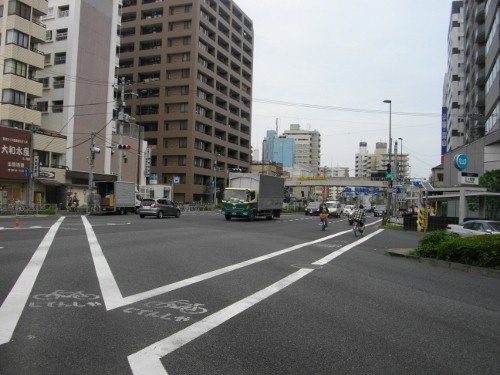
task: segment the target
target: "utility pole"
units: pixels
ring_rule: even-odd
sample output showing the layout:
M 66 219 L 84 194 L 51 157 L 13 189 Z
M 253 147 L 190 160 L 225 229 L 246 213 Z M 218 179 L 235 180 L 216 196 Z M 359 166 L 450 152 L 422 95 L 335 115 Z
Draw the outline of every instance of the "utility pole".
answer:
M 125 94 L 125 77 L 122 77 L 120 87 L 121 85 L 120 103 L 118 115 L 118 126 L 119 144 L 123 143 L 122 135 L 123 137 L 123 123 L 125 114 L 124 113 L 124 108 L 125 104 L 124 100 Z M 118 153 L 118 181 L 122 181 L 122 168 L 123 150 L 119 148 Z
M 90 197 L 94 198 L 93 191 L 93 176 L 95 156 L 96 153 L 100 153 L 100 148 L 96 147 L 95 142 L 95 133 L 96 132 L 92 131 L 91 135 L 89 163 L 89 167 L 88 190 L 88 195 L 86 212 L 87 216 L 90 212 L 90 207 L 91 201 L 93 204 L 93 199 Z

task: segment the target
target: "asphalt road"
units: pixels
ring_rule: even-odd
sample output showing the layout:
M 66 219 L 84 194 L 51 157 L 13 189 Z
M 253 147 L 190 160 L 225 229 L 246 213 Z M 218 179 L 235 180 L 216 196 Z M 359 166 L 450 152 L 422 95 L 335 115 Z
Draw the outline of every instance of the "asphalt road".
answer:
M 78 216 L 35 218 L 21 218 L 17 229 L 14 218 L 0 218 L 0 374 L 332 374 L 500 374 L 500 280 L 457 270 L 437 267 L 384 255 L 388 248 L 414 248 L 423 234 L 379 229 L 377 218 L 370 218 L 364 238 L 355 238 L 347 221 L 334 219 L 326 233 L 321 231 L 318 217 L 292 215 L 269 221 L 225 220 L 220 214 L 193 213 L 160 220 L 135 216 Z

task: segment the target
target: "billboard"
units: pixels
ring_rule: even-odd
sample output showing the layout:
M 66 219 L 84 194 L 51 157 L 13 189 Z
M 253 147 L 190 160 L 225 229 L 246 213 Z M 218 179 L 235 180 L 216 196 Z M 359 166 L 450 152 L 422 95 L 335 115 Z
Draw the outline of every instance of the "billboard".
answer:
M 0 179 L 19 180 L 27 181 L 30 173 L 30 152 L 31 132 L 8 127 L 0 126 Z

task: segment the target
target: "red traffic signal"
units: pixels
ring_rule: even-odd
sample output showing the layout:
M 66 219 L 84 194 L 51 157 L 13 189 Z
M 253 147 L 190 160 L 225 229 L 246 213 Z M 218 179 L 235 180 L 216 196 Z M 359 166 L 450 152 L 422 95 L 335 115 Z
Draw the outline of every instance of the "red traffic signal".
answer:
M 131 148 L 131 146 L 129 145 L 119 144 L 115 147 L 117 147 L 117 149 L 122 150 L 130 150 Z

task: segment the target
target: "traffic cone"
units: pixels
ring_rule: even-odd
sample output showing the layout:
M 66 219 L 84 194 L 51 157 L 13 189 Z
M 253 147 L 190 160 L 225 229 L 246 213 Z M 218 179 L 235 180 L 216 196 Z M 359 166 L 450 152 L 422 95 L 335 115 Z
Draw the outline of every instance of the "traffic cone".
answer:
M 16 216 L 15 225 L 15 229 L 19 229 L 20 227 L 19 218 L 20 217 Z

